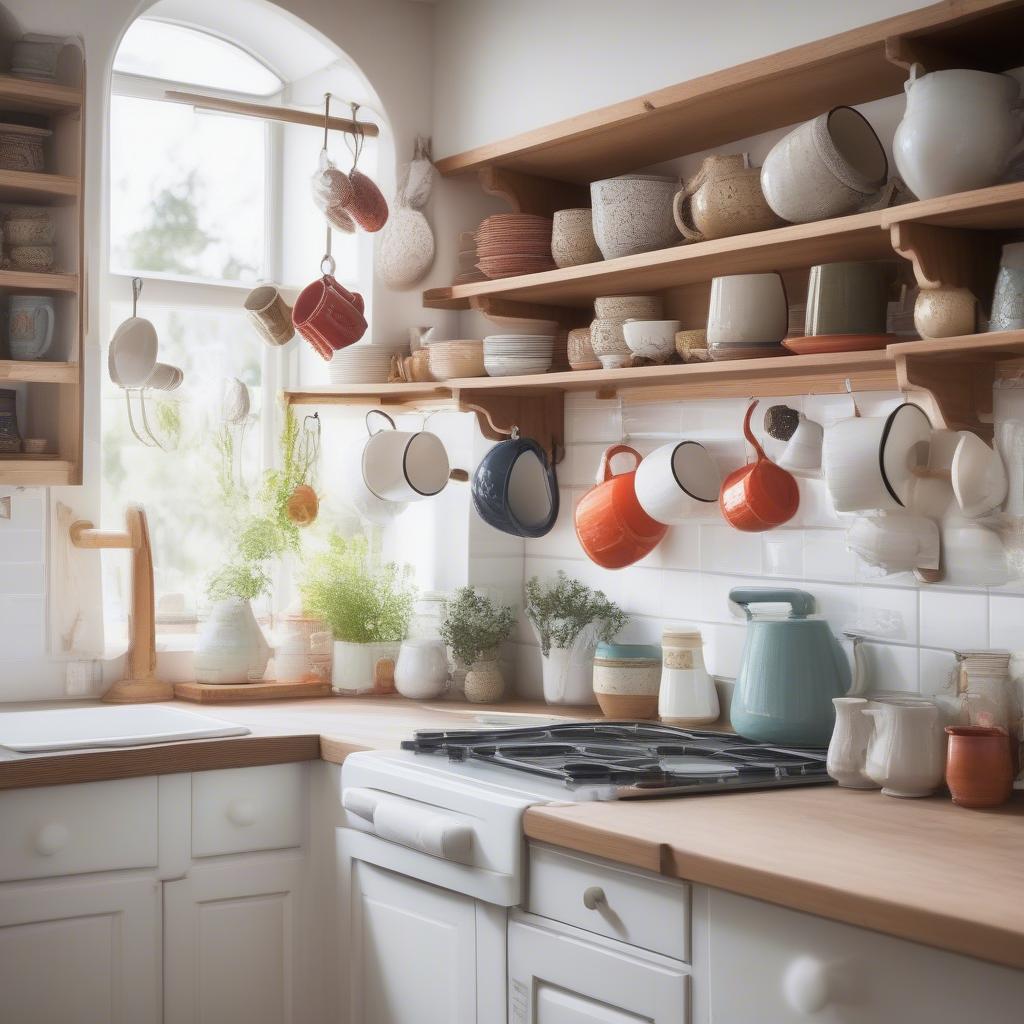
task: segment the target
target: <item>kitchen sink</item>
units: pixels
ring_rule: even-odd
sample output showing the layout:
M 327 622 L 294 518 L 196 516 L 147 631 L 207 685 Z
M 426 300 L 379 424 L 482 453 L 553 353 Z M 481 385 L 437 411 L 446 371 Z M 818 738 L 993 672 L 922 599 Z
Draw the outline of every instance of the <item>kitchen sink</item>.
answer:
M 102 747 L 126 747 L 193 739 L 248 735 L 249 728 L 180 709 L 160 706 L 139 705 L 120 707 L 95 707 L 8 712 L 0 712 L 0 745 L 14 751 L 28 753 Z

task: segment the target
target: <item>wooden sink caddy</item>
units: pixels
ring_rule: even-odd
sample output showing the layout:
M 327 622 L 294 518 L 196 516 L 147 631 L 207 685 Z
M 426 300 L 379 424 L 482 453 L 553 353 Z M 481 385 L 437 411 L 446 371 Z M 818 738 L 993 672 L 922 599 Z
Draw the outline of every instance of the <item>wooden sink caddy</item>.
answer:
M 1022 62 L 1018 42 L 1024 29 L 1024 0 L 948 0 L 731 68 L 437 161 L 444 176 L 476 173 L 485 192 L 504 198 L 515 211 L 548 215 L 558 209 L 589 204 L 589 182 L 679 157 L 682 144 L 692 153 L 808 119 L 838 104 L 858 104 L 901 93 L 911 62 L 931 71 L 954 66 L 1001 72 Z M 682 320 L 684 327 L 704 325 L 711 278 L 723 274 L 780 270 L 791 295 L 805 289 L 810 265 L 832 261 L 902 257 L 920 287 L 967 286 L 985 309 L 992 294 L 1001 245 L 1024 227 L 1023 181 L 813 223 L 793 225 L 529 275 L 426 290 L 423 297 L 426 308 L 479 311 L 495 322 L 551 320 L 562 330 L 589 324 L 595 296 L 624 293 L 658 293 L 664 298 L 667 317 Z M 991 437 L 992 385 L 997 376 L 1024 370 L 1024 330 L 891 344 L 888 350 L 508 377 L 289 391 L 294 404 L 372 404 L 401 407 L 448 406 L 475 412 L 485 437 L 501 438 L 516 426 L 557 453 L 563 442 L 563 394 L 584 390 L 630 402 L 842 392 L 846 390 L 904 390 L 928 409 L 935 423 Z

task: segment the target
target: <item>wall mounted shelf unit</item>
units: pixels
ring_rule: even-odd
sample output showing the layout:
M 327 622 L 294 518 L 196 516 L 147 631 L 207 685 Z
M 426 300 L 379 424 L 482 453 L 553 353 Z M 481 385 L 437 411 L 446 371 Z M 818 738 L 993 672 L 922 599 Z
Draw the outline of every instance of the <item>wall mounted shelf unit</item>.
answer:
M 0 388 L 16 390 L 19 428 L 22 437 L 45 437 L 51 450 L 47 455 L 5 454 L 0 460 L 0 486 L 62 486 L 82 483 L 83 386 L 82 365 L 84 322 L 83 269 L 84 69 L 80 50 L 71 44 L 62 50 L 57 82 L 41 82 L 0 73 L 0 111 L 42 115 L 52 132 L 46 151 L 46 172 L 0 171 L 0 202 L 50 206 L 56 226 L 56 271 L 49 274 L 0 269 L 0 296 L 37 294 L 54 296 L 56 310 L 54 340 L 46 358 L 30 361 L 9 359 L 6 336 L 0 342 Z
M 949 0 L 436 161 L 442 175 L 476 174 L 485 192 L 504 198 L 513 210 L 547 215 L 566 206 L 589 205 L 588 183 L 806 120 L 835 105 L 861 103 L 901 93 L 911 62 L 930 70 L 957 66 L 1000 72 L 1022 63 L 1024 0 Z M 966 285 L 985 303 L 992 293 L 1000 246 L 1024 228 L 1024 181 L 806 224 L 794 225 L 542 273 L 427 290 L 422 297 L 427 308 L 479 311 L 494 321 L 551 321 L 561 330 L 590 323 L 594 298 L 608 294 L 657 293 L 665 298 L 666 315 L 695 328 L 705 323 L 711 278 L 727 273 L 782 271 L 790 295 L 801 294 L 811 265 L 835 260 L 890 259 L 921 286 Z M 1024 370 L 1024 331 L 897 343 L 881 351 L 545 374 L 536 376 L 455 380 L 439 383 L 296 389 L 286 395 L 292 404 L 351 404 L 413 409 L 445 406 L 475 412 L 486 437 L 503 437 L 514 425 L 544 443 L 561 444 L 564 394 L 582 391 L 633 402 L 901 389 L 929 408 L 935 422 L 991 436 L 991 384 L 996 377 Z

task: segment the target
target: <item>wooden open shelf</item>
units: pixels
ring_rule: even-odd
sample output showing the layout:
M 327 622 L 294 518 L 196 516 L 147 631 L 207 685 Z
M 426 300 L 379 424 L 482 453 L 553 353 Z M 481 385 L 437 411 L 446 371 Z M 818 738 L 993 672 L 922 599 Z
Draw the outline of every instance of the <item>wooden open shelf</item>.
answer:
M 563 182 L 584 184 L 806 120 L 836 105 L 863 103 L 901 92 L 908 64 L 915 59 L 930 69 L 964 66 L 999 72 L 1020 64 L 1024 11 L 1019 0 L 948 0 L 917 10 L 703 76 L 503 140 L 437 160 L 438 170 L 447 175 L 495 169 Z
M 79 382 L 79 368 L 77 363 L 41 360 L 25 361 L 0 359 L 0 383 L 9 382 L 28 382 L 66 384 L 75 384 Z
M 64 486 L 81 484 L 83 468 L 84 298 L 82 287 L 84 247 L 83 187 L 84 183 L 84 93 L 85 71 L 80 48 L 71 44 L 62 49 L 58 69 L 59 82 L 42 82 L 0 73 L 0 109 L 42 115 L 52 134 L 46 145 L 46 172 L 36 173 L 0 170 L 0 202 L 41 204 L 53 208 L 60 273 L 40 273 L 0 269 L 0 297 L 27 292 L 55 295 L 56 322 L 51 353 L 60 360 L 20 361 L 0 358 L 0 386 L 18 391 L 19 430 L 22 436 L 46 438 L 52 451 L 48 456 L 34 456 L 22 453 L 0 459 L 0 486 Z M 0 355 L 7 353 L 6 344 L 0 341 Z
M 6 74 L 0 74 L 0 109 L 13 110 L 35 113 L 56 114 L 80 110 L 84 101 L 83 89 L 77 87 L 44 81 L 38 81 Z
M 80 195 L 80 182 L 77 178 L 65 175 L 8 170 L 0 170 L 0 202 L 63 203 L 76 201 Z
M 600 295 L 654 292 L 708 281 L 717 275 L 805 268 L 817 263 L 839 260 L 895 258 L 890 232 L 895 226 L 911 223 L 951 229 L 979 231 L 1024 228 L 1024 181 L 906 204 L 894 208 L 678 246 L 637 255 L 534 274 L 426 290 L 423 297 L 425 307 L 462 310 L 486 300 L 584 308 Z

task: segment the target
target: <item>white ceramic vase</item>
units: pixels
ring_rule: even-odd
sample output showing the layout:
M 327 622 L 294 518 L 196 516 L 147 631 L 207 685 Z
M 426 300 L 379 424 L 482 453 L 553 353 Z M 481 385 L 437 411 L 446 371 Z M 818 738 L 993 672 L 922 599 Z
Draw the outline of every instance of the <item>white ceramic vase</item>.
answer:
M 336 692 L 348 694 L 384 693 L 393 692 L 395 665 L 401 642 L 371 643 L 358 643 L 334 641 L 332 676 L 332 689 Z
M 194 671 L 197 682 L 223 685 L 246 683 L 259 680 L 265 671 L 271 652 L 248 601 L 235 598 L 216 603 L 199 633 L 195 654 Z
M 964 69 L 942 70 L 919 76 L 919 65 L 914 65 L 905 87 L 907 102 L 905 114 L 894 135 L 893 156 L 900 175 L 918 198 L 923 199 L 990 186 L 1000 179 L 1022 134 L 1018 82 L 1011 76 Z
M 593 658 L 596 645 L 593 628 L 589 627 L 580 632 L 570 647 L 551 647 L 548 655 L 542 655 L 542 676 L 544 699 L 549 704 L 576 705 L 592 705 L 596 703 L 593 687 Z
M 395 686 L 400 695 L 413 699 L 433 699 L 441 695 L 447 687 L 449 675 L 449 666 L 446 648 L 440 640 L 431 638 L 406 639 L 402 644 L 394 672 Z
M 826 766 L 829 775 L 842 787 L 860 789 L 876 789 L 880 786 L 866 774 L 865 766 L 868 746 L 873 733 L 873 720 L 862 712 L 868 708 L 868 702 L 865 698 L 851 697 L 839 697 L 832 700 L 836 713 L 836 720 L 827 754 Z

